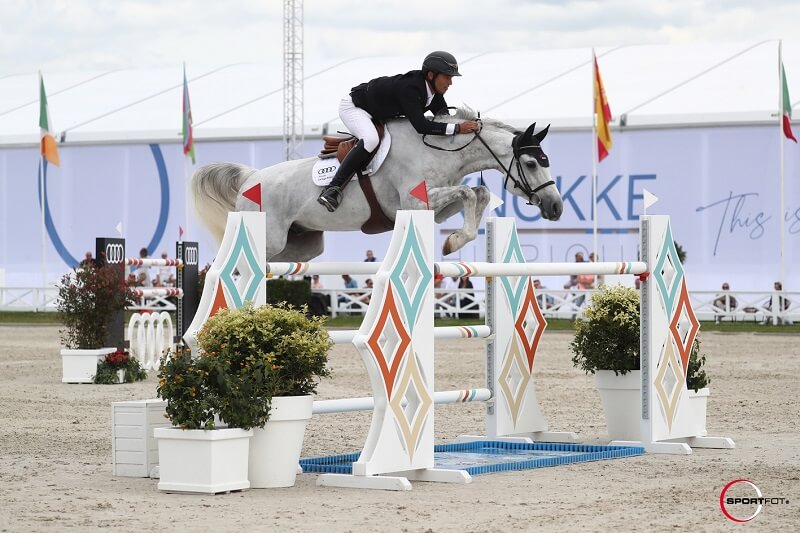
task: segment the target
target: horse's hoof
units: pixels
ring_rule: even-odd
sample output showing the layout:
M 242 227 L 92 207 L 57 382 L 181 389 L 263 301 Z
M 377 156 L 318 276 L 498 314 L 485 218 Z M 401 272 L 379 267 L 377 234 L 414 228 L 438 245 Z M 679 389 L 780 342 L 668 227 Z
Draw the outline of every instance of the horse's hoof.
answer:
M 443 246 L 442 251 L 442 255 L 446 256 L 450 254 L 454 251 L 452 246 L 451 243 L 452 233 L 451 235 L 447 237 Z

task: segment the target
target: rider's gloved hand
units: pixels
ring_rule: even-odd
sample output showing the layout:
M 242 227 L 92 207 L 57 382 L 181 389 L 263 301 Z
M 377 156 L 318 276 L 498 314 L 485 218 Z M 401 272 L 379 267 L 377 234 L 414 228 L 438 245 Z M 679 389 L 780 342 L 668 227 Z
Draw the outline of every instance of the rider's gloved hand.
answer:
M 479 123 L 476 121 L 467 120 L 469 121 L 464 121 L 456 125 L 456 134 L 461 133 L 461 134 L 478 132 L 479 128 Z

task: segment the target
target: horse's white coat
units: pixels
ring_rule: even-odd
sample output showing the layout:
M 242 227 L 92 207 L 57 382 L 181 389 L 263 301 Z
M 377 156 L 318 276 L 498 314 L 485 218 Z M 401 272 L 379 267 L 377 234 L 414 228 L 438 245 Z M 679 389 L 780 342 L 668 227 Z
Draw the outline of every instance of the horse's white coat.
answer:
M 219 240 L 223 235 L 228 211 L 257 211 L 258 205 L 242 196 L 242 192 L 260 183 L 262 192 L 262 208 L 267 217 L 267 261 L 307 261 L 323 253 L 323 231 L 357 231 L 369 217 L 369 207 L 359 186 L 351 183 L 338 210 L 331 214 L 316 201 L 321 189 L 312 182 L 310 174 L 317 157 L 285 162 L 260 170 L 232 163 L 217 163 L 201 167 L 193 177 L 193 195 L 198 213 Z M 476 237 L 479 223 L 491 195 L 485 186 L 471 187 L 462 184 L 464 176 L 481 170 L 495 169 L 505 173 L 513 157 L 512 141 L 516 133 L 513 128 L 498 121 L 484 118 L 480 135 L 504 165 L 500 165 L 479 140 L 475 140 L 461 151 L 449 152 L 435 150 L 424 145 L 421 137 L 406 119 L 391 120 L 387 124 L 392 136 L 392 147 L 382 166 L 371 178 L 376 195 L 385 214 L 392 220 L 399 209 L 426 209 L 425 204 L 408 193 L 424 179 L 427 183 L 429 206 L 435 213 L 435 221 L 440 222 L 463 210 L 465 224 L 446 239 L 442 252 L 448 255 Z M 546 219 L 557 220 L 561 215 L 563 204 L 556 186 L 550 184 L 533 197 Z M 534 188 L 551 180 L 549 170 L 538 165 L 531 169 L 526 163 L 535 159 L 522 154 L 522 169 L 529 184 Z M 452 151 L 468 143 L 474 136 L 467 134 L 448 137 L 428 135 L 426 142 Z M 454 117 L 440 117 L 436 120 L 459 122 L 476 116 L 470 108 L 460 108 Z M 528 200 L 526 196 L 508 180 L 507 191 Z

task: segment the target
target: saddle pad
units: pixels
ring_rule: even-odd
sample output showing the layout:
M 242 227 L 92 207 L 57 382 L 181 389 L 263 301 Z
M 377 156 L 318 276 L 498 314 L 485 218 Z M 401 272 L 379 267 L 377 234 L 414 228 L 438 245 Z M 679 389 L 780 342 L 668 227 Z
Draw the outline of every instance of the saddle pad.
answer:
M 339 167 L 340 163 L 336 157 L 328 157 L 324 158 L 318 158 L 313 167 L 312 172 L 312 179 L 315 185 L 322 186 L 328 185 L 332 180 Z M 387 129 L 375 155 L 367 166 L 365 173 L 367 175 L 371 175 L 378 171 L 383 162 L 386 158 L 390 149 L 391 138 L 387 127 Z

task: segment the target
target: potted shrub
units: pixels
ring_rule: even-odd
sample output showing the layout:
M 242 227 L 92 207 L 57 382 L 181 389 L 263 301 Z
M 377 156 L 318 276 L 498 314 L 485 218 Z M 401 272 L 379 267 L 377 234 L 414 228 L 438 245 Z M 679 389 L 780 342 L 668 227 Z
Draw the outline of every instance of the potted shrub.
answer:
M 147 378 L 147 372 L 136 358 L 130 357 L 128 350 L 118 349 L 115 352 L 107 354 L 104 358 L 97 366 L 97 370 L 94 379 L 94 384 L 112 384 L 132 382 L 143 380 Z
M 84 262 L 80 267 L 65 275 L 57 285 L 58 293 L 56 305 L 61 320 L 65 327 L 59 333 L 65 348 L 61 350 L 63 373 L 61 382 L 74 383 L 92 383 L 98 367 L 106 355 L 116 351 L 117 347 L 103 347 L 104 342 L 108 335 L 112 316 L 134 302 L 134 298 L 121 273 L 122 265 L 108 265 L 98 269 L 92 262 Z
M 199 333 L 197 339 L 202 358 L 235 362 L 244 368 L 242 379 L 237 383 L 236 394 L 227 389 L 219 405 L 219 417 L 230 425 L 246 421 L 249 426 L 256 428 L 250 445 L 249 478 L 252 488 L 285 487 L 294 485 L 306 425 L 312 414 L 313 398 L 320 377 L 329 376 L 327 365 L 328 352 L 333 344 L 324 325 L 325 317 L 308 317 L 305 309 L 299 310 L 286 305 L 247 307 L 223 310 L 208 320 Z M 249 412 L 255 405 L 258 413 Z
M 180 347 L 175 351 L 162 357 L 159 368 L 157 395 L 167 401 L 166 414 L 174 426 L 170 428 L 154 428 L 154 437 L 158 440 L 159 460 L 159 490 L 174 492 L 218 493 L 249 488 L 247 464 L 252 425 L 265 416 L 263 405 L 258 403 L 245 410 L 245 417 L 252 417 L 252 422 L 231 417 L 231 427 L 217 430 L 215 422 L 223 401 L 231 401 L 225 399 L 226 391 L 232 390 L 236 393 L 244 367 L 228 359 L 216 358 L 217 354 L 209 354 L 205 357 L 194 357 L 189 350 Z
M 710 379 L 707 375 L 704 368 L 706 360 L 705 356 L 700 354 L 700 339 L 695 337 L 687 367 L 687 371 L 686 384 L 688 389 L 691 421 L 693 434 L 697 436 L 707 436 L 706 423 L 707 403 L 710 392 L 708 386 Z
M 576 333 L 571 345 L 573 365 L 595 376 L 595 383 L 600 393 L 610 438 L 614 440 L 640 440 L 639 412 L 640 408 L 640 354 L 639 333 L 640 307 L 639 292 L 630 287 L 605 285 L 595 292 L 584 310 L 584 318 L 575 323 Z

